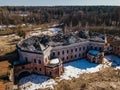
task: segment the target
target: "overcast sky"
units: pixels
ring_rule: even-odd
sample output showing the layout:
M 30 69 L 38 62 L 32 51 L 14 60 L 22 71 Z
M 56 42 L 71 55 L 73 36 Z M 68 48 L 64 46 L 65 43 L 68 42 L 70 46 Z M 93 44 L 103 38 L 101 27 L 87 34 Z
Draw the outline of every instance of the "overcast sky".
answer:
M 109 5 L 116 6 L 120 6 L 120 0 L 0 0 L 0 6 L 59 6 L 70 5 L 68 6 L 73 5 L 80 5 L 78 6 L 85 5 Z

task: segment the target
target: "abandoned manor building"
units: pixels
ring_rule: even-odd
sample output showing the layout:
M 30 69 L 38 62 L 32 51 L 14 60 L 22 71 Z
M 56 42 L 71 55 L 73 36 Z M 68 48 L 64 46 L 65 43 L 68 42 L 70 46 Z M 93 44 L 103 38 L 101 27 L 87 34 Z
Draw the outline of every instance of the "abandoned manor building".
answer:
M 107 48 L 107 44 L 105 35 L 101 36 L 94 36 L 85 38 L 81 38 L 78 33 L 74 33 L 70 35 L 68 34 L 58 34 L 54 36 L 43 36 L 45 35 L 39 36 L 34 36 L 21 41 L 17 44 L 17 48 L 19 56 L 19 60 L 14 62 L 14 70 L 15 76 L 16 78 L 21 77 L 22 77 L 23 73 L 25 75 L 27 74 L 34 73 L 42 75 L 46 75 L 54 78 L 60 76 L 63 72 L 64 71 L 63 68 L 62 63 L 64 63 L 79 59 L 83 58 L 87 58 L 91 63 L 98 63 L 98 64 L 103 62 L 105 48 Z

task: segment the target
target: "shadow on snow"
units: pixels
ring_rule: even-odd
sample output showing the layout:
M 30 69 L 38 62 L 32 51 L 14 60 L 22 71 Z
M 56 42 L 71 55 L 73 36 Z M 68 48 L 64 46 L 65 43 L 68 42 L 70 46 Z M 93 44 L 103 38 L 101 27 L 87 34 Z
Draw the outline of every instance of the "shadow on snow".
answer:
M 33 74 L 32 74 L 28 76 L 21 79 L 20 78 L 19 84 L 22 85 L 26 83 L 31 82 L 35 84 L 40 84 L 48 80 L 49 78 L 49 77 L 41 75 Z
M 43 83 L 49 79 L 51 79 L 49 77 L 41 75 L 33 74 L 30 75 L 26 77 L 23 77 L 21 80 L 20 78 L 19 85 L 21 85 L 31 82 L 35 84 L 39 84 Z M 81 59 L 77 60 L 63 64 L 64 67 L 68 66 L 72 66 L 76 68 L 82 69 L 93 68 L 99 65 L 100 64 L 90 63 L 88 60 L 84 59 Z
M 77 60 L 70 62 L 64 64 L 64 68 L 66 66 L 72 66 L 76 68 L 83 69 L 92 68 L 98 66 L 99 64 L 92 63 L 90 62 L 86 59 L 80 59 L 78 60 Z
M 120 66 L 120 57 L 119 57 L 115 55 L 106 55 L 105 57 L 108 61 L 112 62 L 111 66 Z

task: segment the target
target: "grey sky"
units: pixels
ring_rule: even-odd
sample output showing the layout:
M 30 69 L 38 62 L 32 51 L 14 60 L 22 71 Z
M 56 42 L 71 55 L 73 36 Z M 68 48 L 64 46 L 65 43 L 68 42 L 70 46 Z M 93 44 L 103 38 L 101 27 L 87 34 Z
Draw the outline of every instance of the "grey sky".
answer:
M 80 5 L 78 6 L 85 5 L 109 5 L 116 6 L 120 6 L 120 0 L 0 0 L 0 6 L 58 6 L 59 4 L 59 6 L 63 5 L 61 6 L 66 5 Z

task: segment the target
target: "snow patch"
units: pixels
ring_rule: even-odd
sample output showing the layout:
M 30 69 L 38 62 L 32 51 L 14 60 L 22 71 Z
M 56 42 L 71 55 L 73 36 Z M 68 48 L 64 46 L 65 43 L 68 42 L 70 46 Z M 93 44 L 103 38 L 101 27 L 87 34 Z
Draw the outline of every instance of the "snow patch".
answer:
M 57 58 L 50 60 L 50 64 L 58 64 L 59 63 L 59 59 Z
M 114 69 L 116 70 L 120 70 L 120 66 L 119 66 Z
M 50 79 L 48 79 L 50 78 L 46 76 L 31 74 L 33 75 L 31 75 L 27 77 L 22 78 L 19 82 L 20 85 L 20 89 L 23 90 L 33 90 L 41 88 L 48 88 L 53 89 L 54 87 L 52 86 L 58 84 L 54 81 L 56 80 Z
M 64 72 L 59 78 L 59 80 L 55 81 L 57 80 L 51 79 L 47 79 L 50 78 L 46 76 L 36 75 L 33 74 L 27 77 L 22 78 L 19 83 L 20 85 L 21 90 L 34 90 L 40 88 L 47 88 L 54 89 L 54 85 L 58 84 L 56 83 L 62 80 L 71 80 L 72 78 L 76 78 L 80 77 L 81 74 L 88 73 L 92 73 L 100 71 L 102 69 L 107 67 L 107 65 L 101 64 L 96 64 L 88 62 L 86 59 L 81 59 L 79 60 L 75 60 L 75 61 L 64 64 L 63 63 L 64 67 Z
M 56 34 L 57 34 L 63 30 L 60 28 L 49 28 L 48 31 L 50 31 Z
M 111 61 L 111 66 L 120 66 L 120 58 L 118 56 L 112 55 L 106 55 L 105 57 L 110 63 Z

